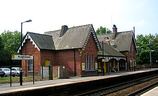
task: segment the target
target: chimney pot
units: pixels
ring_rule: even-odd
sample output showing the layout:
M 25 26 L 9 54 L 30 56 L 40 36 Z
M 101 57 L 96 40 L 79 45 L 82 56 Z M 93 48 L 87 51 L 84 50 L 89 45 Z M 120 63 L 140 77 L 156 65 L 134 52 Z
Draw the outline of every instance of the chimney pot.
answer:
M 68 26 L 67 25 L 63 25 L 61 29 L 60 36 L 61 37 L 65 34 L 68 29 Z
M 117 38 L 116 37 L 117 32 L 117 28 L 115 24 L 113 26 L 113 39 Z
M 113 26 L 113 33 L 117 33 L 117 28 L 115 24 Z

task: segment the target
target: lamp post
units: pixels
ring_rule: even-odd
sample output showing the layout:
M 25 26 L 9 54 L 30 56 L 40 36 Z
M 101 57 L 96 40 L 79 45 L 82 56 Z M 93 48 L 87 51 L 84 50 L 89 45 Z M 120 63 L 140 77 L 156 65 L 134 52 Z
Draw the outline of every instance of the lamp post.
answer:
M 22 33 L 23 23 L 32 22 L 32 20 L 30 18 L 29 20 L 22 22 L 21 23 L 21 56 L 22 54 Z M 22 68 L 20 68 L 20 84 L 22 87 Z M 22 66 L 21 65 L 21 67 L 22 67 Z
M 21 23 L 21 48 L 22 46 L 22 33 L 23 23 L 29 22 L 33 22 L 32 21 L 30 18 L 29 20 L 22 22 Z M 22 56 L 22 52 L 21 50 L 21 54 Z
M 149 40 L 150 52 L 150 68 L 152 68 L 152 59 L 151 52 L 154 52 L 154 50 L 151 50 L 151 39 Z

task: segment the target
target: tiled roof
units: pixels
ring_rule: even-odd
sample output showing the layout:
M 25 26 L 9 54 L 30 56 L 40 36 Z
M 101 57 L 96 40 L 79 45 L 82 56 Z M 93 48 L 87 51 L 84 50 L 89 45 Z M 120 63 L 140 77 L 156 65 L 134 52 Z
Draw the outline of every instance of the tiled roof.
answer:
M 115 39 L 113 39 L 114 35 L 114 33 L 110 34 L 101 35 L 97 35 L 98 39 L 100 42 L 104 41 L 104 38 L 107 37 L 108 37 L 111 45 L 112 46 L 118 50 L 119 51 L 128 51 L 131 45 L 131 43 L 133 36 L 133 31 L 126 31 L 124 32 L 117 32 L 116 35 Z
M 39 34 L 30 32 L 26 33 L 29 34 L 29 35 L 38 47 L 40 49 L 46 49 L 51 50 L 55 50 L 54 41 L 53 43 L 52 36 L 43 34 Z
M 109 57 L 107 56 L 120 57 L 126 57 L 124 55 L 114 48 L 106 43 L 104 43 L 100 42 L 101 48 L 101 49 L 105 51 L 101 51 L 97 54 L 99 55 L 103 55 Z
M 100 48 L 99 43 L 96 35 L 95 34 L 94 30 L 91 29 L 93 29 L 92 24 L 87 24 L 89 25 L 85 25 L 74 27 L 69 28 L 66 32 L 61 38 L 60 35 L 61 30 L 60 30 L 45 32 L 45 34 L 50 35 L 54 38 L 53 39 L 55 46 L 56 50 L 71 49 L 80 48 L 84 48 L 85 43 L 87 43 L 87 37 L 88 39 L 90 34 L 91 34 L 95 37 L 94 38 L 96 37 L 96 40 L 95 41 L 98 47 L 99 50 Z
M 33 43 L 38 50 L 43 49 L 53 50 L 57 50 L 74 49 L 79 49 L 79 48 L 84 50 L 84 49 L 86 45 L 90 35 L 92 34 L 93 36 L 98 49 L 98 50 L 102 50 L 100 49 L 100 45 L 96 35 L 92 24 L 87 24 L 89 25 L 85 25 L 74 27 L 68 28 L 68 29 L 65 33 L 65 34 L 61 36 L 60 33 L 61 35 L 61 30 L 60 30 L 45 32 L 45 34 L 40 34 L 29 32 L 27 32 L 27 33 L 24 40 L 22 44 L 26 41 L 25 40 L 29 38 Z M 18 52 L 21 50 L 21 47 L 19 47 Z

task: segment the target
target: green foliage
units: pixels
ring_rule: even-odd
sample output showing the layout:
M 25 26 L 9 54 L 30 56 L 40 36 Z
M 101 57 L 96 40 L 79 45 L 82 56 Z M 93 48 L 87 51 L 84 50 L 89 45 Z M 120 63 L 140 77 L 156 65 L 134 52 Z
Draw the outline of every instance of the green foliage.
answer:
M 9 50 L 11 54 L 16 54 L 16 52 L 21 42 L 20 39 L 20 35 L 21 37 L 20 32 L 16 31 L 12 32 L 11 31 L 7 31 L 6 33 L 6 31 L 1 34 L 1 35 L 4 46 L 4 47 L 5 50 Z
M 158 50 L 158 35 L 156 33 L 156 35 L 152 42 L 151 43 L 151 44 L 153 48 L 153 50 Z
M 0 35 L 0 52 L 4 47 L 2 43 L 2 39 Z
M 154 50 L 154 52 L 152 52 L 152 63 L 156 63 L 156 60 L 158 60 L 158 56 L 157 58 L 158 54 L 158 45 L 157 47 L 158 43 L 158 35 L 155 36 L 150 34 L 148 35 L 144 35 L 146 36 L 140 35 L 138 35 L 136 41 L 136 43 L 138 47 L 137 50 L 138 48 L 138 52 L 136 56 L 137 56 L 137 64 L 150 64 L 150 56 L 149 54 L 150 50 Z
M 6 65 L 7 67 L 10 63 L 10 58 L 11 54 L 17 54 L 17 50 L 21 42 L 20 39 L 20 35 L 21 37 L 20 32 L 16 31 L 13 32 L 9 31 L 6 32 L 5 30 L 1 35 L 0 42 L 0 48 L 1 46 L 0 51 L 0 65 L 2 66 Z M 19 65 L 20 63 L 20 61 L 13 61 L 13 63 L 11 64 L 15 65 Z
M 112 31 L 105 27 L 99 26 L 101 27 L 97 29 L 96 32 L 97 35 L 107 34 L 112 33 Z

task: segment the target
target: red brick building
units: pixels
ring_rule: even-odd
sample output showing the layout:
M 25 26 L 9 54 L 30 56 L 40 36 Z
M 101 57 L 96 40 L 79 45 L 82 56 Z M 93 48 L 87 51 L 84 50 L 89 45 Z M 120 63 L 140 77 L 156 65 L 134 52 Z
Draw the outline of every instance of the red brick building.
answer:
M 107 65 L 109 62 L 109 66 L 114 67 L 119 69 L 117 70 L 126 70 L 126 71 L 130 70 L 134 70 L 134 69 L 136 66 L 136 53 L 137 53 L 135 37 L 135 30 L 121 32 L 117 32 L 117 28 L 114 24 L 113 29 L 113 33 L 109 34 L 99 35 L 97 35 L 99 41 L 107 44 L 109 44 L 105 46 L 109 47 L 107 46 L 109 45 L 114 48 L 118 51 L 124 55 L 123 57 L 122 55 L 115 51 L 115 55 L 114 53 L 112 53 L 109 55 L 104 54 L 102 57 L 103 57 L 104 55 L 105 59 L 109 59 L 107 61 Z M 108 51 L 112 48 L 110 48 L 105 52 L 109 53 Z M 125 56 L 126 59 L 124 59 L 124 57 Z M 102 60 L 101 63 L 103 63 Z M 104 49 L 106 48 L 101 48 Z M 113 52 L 114 52 L 114 51 L 110 51 Z M 100 58 L 102 59 L 101 56 Z M 110 60 L 109 58 L 110 56 Z M 111 55 L 112 54 L 114 55 Z
M 22 45 L 22 49 L 20 46 L 18 50 L 18 52 L 22 51 L 22 55 L 30 55 L 34 56 L 34 66 L 35 74 L 40 75 L 41 75 L 41 66 L 50 66 L 48 65 L 55 66 L 61 66 L 63 67 L 64 75 L 69 76 L 80 76 L 97 75 L 97 67 L 98 69 L 97 60 L 97 52 L 101 50 L 99 42 L 96 35 L 92 24 L 91 24 L 80 26 L 69 28 L 66 25 L 62 26 L 61 30 L 60 30 L 45 32 L 45 34 L 41 34 L 29 32 L 27 32 L 26 37 L 25 35 Z M 33 74 L 32 73 L 32 71 L 33 61 L 31 60 L 27 61 L 22 61 L 22 70 L 25 75 Z M 58 72 L 53 72 L 56 73 Z

